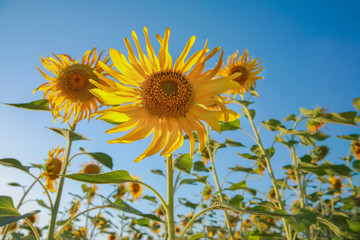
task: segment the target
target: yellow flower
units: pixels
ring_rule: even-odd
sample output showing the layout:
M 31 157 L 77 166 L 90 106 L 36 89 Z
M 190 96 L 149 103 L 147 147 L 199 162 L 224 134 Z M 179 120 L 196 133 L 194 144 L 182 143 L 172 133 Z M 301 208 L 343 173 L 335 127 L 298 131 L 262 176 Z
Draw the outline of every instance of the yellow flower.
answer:
M 117 238 L 116 233 L 111 233 L 110 235 L 109 233 L 108 240 L 116 240 L 116 236 Z
M 86 228 L 84 227 L 79 228 L 78 230 L 76 230 L 74 234 L 77 238 L 77 239 L 81 239 L 85 238 L 85 240 L 87 235 L 86 231 Z
M 308 130 L 311 131 L 315 132 L 319 132 L 321 127 L 325 128 L 324 122 L 316 118 L 320 117 L 324 117 L 327 109 L 325 107 L 320 109 L 320 108 L 317 107 L 314 111 L 313 118 L 310 119 L 307 123 Z
M 162 205 L 156 210 L 156 215 L 161 218 L 165 215 L 165 211 Z
M 72 217 L 76 215 L 80 208 L 80 200 L 78 200 L 74 202 L 73 203 L 69 211 L 70 216 Z
M 84 165 L 82 171 L 81 171 L 82 173 L 93 174 L 99 174 L 101 172 L 101 168 L 99 164 L 99 163 L 95 162 L 97 163 L 91 161 L 90 163 Z
M 44 173 L 41 174 L 41 178 L 46 178 L 46 188 L 52 192 L 55 192 L 54 183 L 56 184 L 56 179 L 60 177 L 59 176 L 61 170 L 62 164 L 63 159 L 64 161 L 64 149 L 59 147 L 50 151 L 49 150 L 48 158 L 45 165 L 45 169 Z
M 342 182 L 342 178 L 337 178 L 331 175 L 329 175 L 330 183 L 331 183 L 330 188 L 334 190 L 336 195 L 339 195 L 343 189 L 342 189 L 343 187 Z
M 352 147 L 353 153 L 356 159 L 359 160 L 360 160 L 360 140 L 354 141 L 356 140 L 352 141 Z
M 208 201 L 212 195 L 212 191 L 211 187 L 210 187 L 206 185 L 203 190 L 202 193 L 202 195 L 205 201 Z
M 117 106 L 101 111 L 100 118 L 122 123 L 106 132 L 109 133 L 121 132 L 131 130 L 125 135 L 109 142 L 110 143 L 130 143 L 145 138 L 154 132 L 153 139 L 149 147 L 139 156 L 135 159 L 135 163 L 161 151 L 160 155 L 167 157 L 183 145 L 184 137 L 184 132 L 189 136 L 190 144 L 190 154 L 193 154 L 195 147 L 195 140 L 193 136 L 193 131 L 197 131 L 199 138 L 199 153 L 204 149 L 206 137 L 206 129 L 203 122 L 207 123 L 215 130 L 220 132 L 219 120 L 228 120 L 238 118 L 239 114 L 227 109 L 218 95 L 228 90 L 240 86 L 235 82 L 231 80 L 239 74 L 232 77 L 214 78 L 221 66 L 222 53 L 214 69 L 203 72 L 207 60 L 214 56 L 221 48 L 216 48 L 207 55 L 207 42 L 202 50 L 198 51 L 185 61 L 188 54 L 195 40 L 195 36 L 191 37 L 180 56 L 174 64 L 168 50 L 169 46 L 170 28 L 166 29 L 164 36 L 156 35 L 160 44 L 159 56 L 156 55 L 150 42 L 147 29 L 144 28 L 146 43 L 147 57 L 140 46 L 136 33 L 132 31 L 132 36 L 139 53 L 139 60 L 135 54 L 127 38 L 124 39 L 128 52 L 129 62 L 124 55 L 116 50 L 110 49 L 111 58 L 118 71 L 100 63 L 100 66 L 118 82 L 98 74 L 99 78 L 105 81 L 109 86 L 94 81 L 90 81 L 99 88 L 89 90 L 106 104 Z M 209 110 L 208 106 L 218 104 L 221 110 Z
M 234 97 L 239 93 L 243 95 L 245 91 L 249 91 L 250 87 L 256 86 L 256 81 L 264 78 L 256 76 L 265 68 L 263 66 L 259 66 L 262 62 L 257 62 L 258 58 L 252 60 L 248 50 L 244 50 L 243 55 L 239 55 L 238 49 L 233 55 L 228 57 L 227 61 L 227 65 L 225 65 L 219 70 L 218 75 L 221 76 L 229 76 L 235 73 L 240 73 L 242 74 L 234 79 L 241 86 L 233 90 L 228 91 L 229 94 L 234 94 Z
M 155 222 L 152 222 L 151 227 L 151 231 L 157 234 L 159 234 L 159 233 L 161 229 L 161 225 L 157 222 L 153 221 Z
M 35 224 L 37 222 L 38 218 L 37 214 L 33 214 L 35 215 L 32 215 L 26 218 L 28 220 L 33 224 Z M 24 221 L 23 225 L 25 226 L 28 225 L 27 222 Z
M 69 56 L 61 54 L 57 55 L 53 54 L 54 57 L 41 58 L 44 67 L 56 76 L 49 76 L 39 68 L 38 68 L 43 76 L 48 82 L 41 85 L 33 91 L 39 90 L 44 92 L 43 98 L 48 100 L 54 117 L 54 122 L 58 118 L 67 121 L 74 115 L 74 122 L 77 122 L 83 119 L 90 118 L 92 112 L 96 112 L 98 108 L 98 104 L 99 100 L 88 91 L 95 86 L 88 80 L 91 79 L 96 82 L 102 82 L 93 71 L 97 71 L 101 76 L 103 70 L 97 62 L 101 59 L 102 51 L 98 56 L 96 48 L 92 48 L 94 49 L 86 51 L 80 63 Z M 104 65 L 108 63 L 110 59 L 107 55 L 103 60 Z
M 119 184 L 118 187 L 117 191 L 117 195 L 116 196 L 120 198 L 121 198 L 125 195 L 126 191 L 127 193 L 128 191 L 125 184 Z
M 129 187 L 130 192 L 133 198 L 133 200 L 139 199 L 142 195 L 142 191 L 143 191 L 142 185 L 138 184 L 140 183 L 134 182 L 130 182 Z M 135 177 L 133 174 L 133 177 L 134 179 L 139 180 L 139 177 Z
M 180 226 L 175 226 L 175 234 L 178 235 L 181 233 L 181 229 Z

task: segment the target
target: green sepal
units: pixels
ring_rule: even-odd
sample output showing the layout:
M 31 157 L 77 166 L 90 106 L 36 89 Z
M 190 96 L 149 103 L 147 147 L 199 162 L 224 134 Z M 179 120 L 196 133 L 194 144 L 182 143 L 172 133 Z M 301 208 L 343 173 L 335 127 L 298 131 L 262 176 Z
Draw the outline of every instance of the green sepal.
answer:
M 73 131 L 67 129 L 59 128 L 47 128 L 50 130 L 62 136 L 66 139 L 71 141 L 82 140 L 90 140 L 80 134 L 77 133 Z

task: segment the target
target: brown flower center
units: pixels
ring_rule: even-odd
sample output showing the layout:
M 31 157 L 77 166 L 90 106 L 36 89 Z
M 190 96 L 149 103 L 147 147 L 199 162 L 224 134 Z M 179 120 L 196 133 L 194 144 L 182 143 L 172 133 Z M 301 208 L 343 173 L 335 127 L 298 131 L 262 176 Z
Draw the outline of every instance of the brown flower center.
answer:
M 140 187 L 138 183 L 132 183 L 132 189 L 133 193 L 138 193 L 140 191 Z
M 84 168 L 83 172 L 89 174 L 99 174 L 100 172 L 100 167 L 98 165 L 94 164 L 87 164 Z
M 248 71 L 245 67 L 241 66 L 236 66 L 232 68 L 229 71 L 229 75 L 233 75 L 232 74 L 240 72 L 242 74 L 234 79 L 232 79 L 242 85 L 244 85 L 247 79 L 248 79 L 248 75 L 249 75 Z
M 46 164 L 47 170 L 46 175 L 51 179 L 56 179 L 60 176 L 57 175 L 60 174 L 62 163 L 59 159 L 55 158 L 53 159 L 52 159 Z
M 89 100 L 93 98 L 93 95 L 88 91 L 96 86 L 92 85 L 89 81 L 89 79 L 94 79 L 92 80 L 98 81 L 98 77 L 93 73 L 93 69 L 89 66 L 84 64 L 74 64 L 69 66 L 68 66 L 59 74 L 58 79 L 58 83 L 59 87 L 62 92 L 66 97 L 68 99 L 75 102 L 77 101 L 84 102 Z
M 162 70 L 151 75 L 147 76 L 141 87 L 141 95 L 144 108 L 151 114 L 163 118 L 169 118 L 173 117 L 177 118 L 186 115 L 194 99 L 194 89 L 193 87 L 183 74 L 176 72 L 170 68 L 166 70 Z

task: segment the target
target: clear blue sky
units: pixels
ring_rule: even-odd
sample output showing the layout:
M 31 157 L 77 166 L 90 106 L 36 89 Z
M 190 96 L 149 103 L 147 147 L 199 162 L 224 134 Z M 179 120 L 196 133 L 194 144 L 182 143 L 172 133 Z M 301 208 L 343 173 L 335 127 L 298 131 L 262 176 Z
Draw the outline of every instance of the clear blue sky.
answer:
M 0 71 L 1 75 L 0 102 L 16 103 L 33 101 L 42 98 L 40 91 L 33 96 L 32 91 L 45 81 L 35 66 L 41 66 L 39 55 L 45 57 L 50 56 L 51 52 L 68 54 L 75 58 L 80 58 L 86 50 L 97 46 L 99 50 L 108 50 L 114 48 L 126 54 L 123 37 L 131 38 L 131 31 L 135 30 L 143 43 L 142 28 L 147 26 L 153 45 L 157 43 L 155 34 L 163 34 L 167 26 L 171 27 L 170 52 L 174 59 L 178 57 L 189 38 L 194 34 L 197 38 L 192 53 L 203 45 L 208 38 L 210 48 L 218 46 L 223 48 L 226 56 L 237 50 L 248 49 L 253 57 L 259 57 L 265 67 L 262 75 L 266 78 L 258 82 L 257 92 L 261 95 L 255 106 L 257 113 L 257 122 L 273 118 L 281 119 L 291 113 L 298 113 L 298 107 L 312 108 L 316 106 L 325 106 L 335 112 L 352 110 L 351 99 L 359 97 L 360 55 L 360 5 L 358 1 L 307 1 L 211 1 L 207 0 L 185 1 L 44 1 L 20 1 L 0 0 Z M 51 113 L 27 111 L 0 105 L 0 158 L 11 157 L 21 160 L 25 166 L 30 163 L 42 163 L 47 156 L 48 149 L 66 143 L 59 137 L 44 127 L 60 127 L 58 123 L 53 125 Z M 79 123 L 78 131 L 94 141 L 76 143 L 73 150 L 83 147 L 92 152 L 99 151 L 109 153 L 114 159 L 114 169 L 124 169 L 139 176 L 146 181 L 154 183 L 156 188 L 165 194 L 165 187 L 159 177 L 149 174 L 149 170 L 155 168 L 164 169 L 163 160 L 157 155 L 134 165 L 133 160 L 148 144 L 148 140 L 141 141 L 128 145 L 110 145 L 105 142 L 118 136 L 103 133 L 111 126 L 99 121 L 91 120 L 89 124 L 85 121 Z M 6 185 L 7 182 L 21 182 L 28 185 L 29 179 L 15 170 L 0 167 L 0 195 L 12 195 L 17 202 L 19 198 L 18 192 Z M 242 163 L 235 150 L 226 153 L 224 159 L 219 159 L 220 176 L 225 176 L 227 167 Z M 248 146 L 252 144 L 242 135 L 230 136 Z M 73 162 L 71 170 L 76 172 L 85 158 Z M 24 210 L 40 209 L 36 204 L 29 204 Z M 67 187 L 65 191 L 80 191 L 80 186 Z M 190 149 L 186 143 L 180 152 L 186 152 Z M 338 129 L 329 128 L 330 134 L 336 134 Z M 332 157 L 335 159 L 339 156 L 333 153 Z M 213 62 L 207 66 L 213 68 Z M 223 138 L 228 137 L 225 132 Z

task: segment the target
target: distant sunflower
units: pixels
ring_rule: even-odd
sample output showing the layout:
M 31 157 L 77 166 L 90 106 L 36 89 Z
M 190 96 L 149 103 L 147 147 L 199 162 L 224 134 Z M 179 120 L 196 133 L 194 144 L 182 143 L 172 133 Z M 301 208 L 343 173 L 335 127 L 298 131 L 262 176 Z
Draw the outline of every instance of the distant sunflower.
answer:
M 161 230 L 161 226 L 158 222 L 154 221 L 153 223 L 152 221 L 151 227 L 151 231 L 157 234 L 159 234 Z
M 306 123 L 309 131 L 318 132 L 320 132 L 320 129 L 325 127 L 325 126 L 324 122 L 320 119 L 318 118 L 324 117 L 326 113 L 327 109 L 325 107 L 323 108 L 316 107 L 318 108 L 315 108 L 314 112 L 311 117 L 309 121 Z
M 83 169 L 81 171 L 82 173 L 93 174 L 100 174 L 101 170 L 101 165 L 100 167 L 99 163 L 91 161 L 92 162 L 83 165 Z
M 360 160 L 360 140 L 355 140 L 357 141 L 353 140 L 351 145 L 352 149 L 354 155 L 357 160 Z
M 181 233 L 181 227 L 179 226 L 175 226 L 175 234 L 178 235 Z
M 139 59 L 135 54 L 127 38 L 124 39 L 128 52 L 129 62 L 124 55 L 116 50 L 110 49 L 111 58 L 118 71 L 100 63 L 101 67 L 110 75 L 119 82 L 116 82 L 98 73 L 98 75 L 107 85 L 94 81 L 90 81 L 99 88 L 89 90 L 106 104 L 117 106 L 101 111 L 100 118 L 122 123 L 106 132 L 109 133 L 121 132 L 131 130 L 125 135 L 108 143 L 130 143 L 145 138 L 154 132 L 153 139 L 149 147 L 139 156 L 135 159 L 135 163 L 162 150 L 160 155 L 167 157 L 183 145 L 184 137 L 184 132 L 189 136 L 190 144 L 190 155 L 194 154 L 195 142 L 193 131 L 197 131 L 200 145 L 199 152 L 204 149 L 207 132 L 203 122 L 207 123 L 215 130 L 220 132 L 219 120 L 226 120 L 240 117 L 234 112 L 227 109 L 218 95 L 228 90 L 240 87 L 233 79 L 238 75 L 214 79 L 221 66 L 223 53 L 222 52 L 215 68 L 204 72 L 205 63 L 221 49 L 217 47 L 208 54 L 207 42 L 202 50 L 195 53 L 189 58 L 185 60 L 195 40 L 195 36 L 191 37 L 180 56 L 174 64 L 168 50 L 169 46 L 170 28 L 166 29 L 164 36 L 156 35 L 160 45 L 159 56 L 156 55 L 150 42 L 147 29 L 144 28 L 147 56 L 144 53 L 140 46 L 136 33 L 132 31 L 132 36 L 139 53 Z M 222 110 L 211 110 L 207 108 L 215 104 Z
M 86 51 L 80 63 L 67 55 L 61 54 L 57 55 L 53 54 L 54 57 L 41 58 L 44 67 L 56 76 L 49 76 L 38 67 L 38 69 L 48 82 L 41 85 L 33 91 L 39 90 L 44 92 L 43 98 L 48 100 L 54 117 L 54 122 L 58 118 L 67 121 L 74 115 L 74 122 L 77 122 L 83 119 L 90 118 L 92 112 L 96 112 L 98 108 L 99 100 L 88 91 L 95 87 L 89 80 L 91 79 L 96 82 L 102 82 L 97 75 L 94 74 L 94 69 L 99 75 L 103 74 L 103 70 L 98 63 L 103 53 L 102 51 L 98 56 L 96 48 L 92 48 L 94 49 Z M 108 63 L 110 59 L 107 55 L 102 61 L 105 66 Z
M 264 78 L 262 77 L 256 76 L 265 68 L 260 65 L 263 61 L 258 62 L 258 57 L 252 60 L 248 50 L 244 50 L 244 54 L 240 56 L 238 49 L 233 55 L 228 57 L 227 61 L 227 65 L 224 65 L 219 71 L 217 75 L 226 77 L 231 75 L 235 73 L 240 73 L 242 74 L 233 80 L 240 84 L 240 87 L 228 91 L 229 94 L 234 94 L 234 98 L 238 93 L 244 94 L 244 92 L 249 90 L 251 86 L 256 86 L 256 81 Z
M 54 184 L 56 184 L 56 179 L 60 177 L 59 176 L 62 166 L 62 163 L 64 159 L 64 149 L 59 147 L 50 151 L 49 150 L 48 158 L 45 165 L 44 169 L 45 169 L 44 173 L 41 174 L 41 178 L 46 178 L 46 189 L 50 190 L 51 192 L 55 192 Z
M 138 199 L 142 196 L 142 192 L 143 190 L 142 185 L 138 184 L 140 183 L 134 182 L 130 182 L 129 187 L 130 194 L 132 195 L 133 199 L 134 200 Z M 134 179 L 139 180 L 139 177 L 137 177 L 133 176 Z

